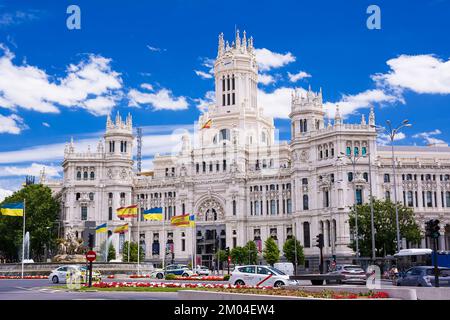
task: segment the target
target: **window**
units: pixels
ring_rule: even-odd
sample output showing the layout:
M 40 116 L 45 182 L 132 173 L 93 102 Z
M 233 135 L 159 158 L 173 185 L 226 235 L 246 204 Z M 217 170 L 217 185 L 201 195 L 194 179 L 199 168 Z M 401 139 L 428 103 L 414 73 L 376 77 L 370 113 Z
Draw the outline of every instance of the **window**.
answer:
M 223 171 L 226 171 L 227 165 L 226 164 L 226 160 L 223 160 Z
M 254 201 L 254 203 L 255 215 L 259 215 L 260 214 L 259 201 Z
M 310 226 L 308 222 L 304 222 L 303 225 L 303 231 L 304 238 L 303 240 L 305 249 L 310 247 Z
M 275 215 L 276 213 L 276 211 L 275 200 L 270 200 L 270 213 L 271 215 Z
M 407 194 L 407 204 L 409 207 L 413 207 L 414 206 L 413 197 L 413 193 L 412 191 L 408 191 Z
M 95 178 L 95 173 L 92 171 L 91 170 L 90 176 L 90 180 L 94 180 Z
M 232 210 L 234 217 L 236 214 L 236 208 L 237 210 L 236 206 L 236 202 L 234 199 L 232 202 Z
M 363 190 L 358 188 L 357 190 L 356 188 L 356 194 L 355 192 L 356 200 L 357 205 L 361 205 L 363 202 L 362 191 Z
M 323 193 L 323 204 L 325 208 L 329 207 L 329 192 L 330 191 L 326 190 Z
M 76 200 L 79 200 L 81 196 L 80 193 L 76 193 Z
M 81 209 L 81 220 L 87 220 L 87 208 L 86 206 L 82 206 Z
M 366 156 L 367 152 L 367 147 L 363 146 L 365 147 L 362 147 L 362 156 Z
M 390 175 L 388 174 L 384 174 L 384 183 L 389 183 L 390 181 Z
M 390 201 L 390 191 L 386 191 L 385 194 L 385 199 L 388 201 Z
M 450 207 L 450 192 L 447 191 L 446 194 L 446 207 Z
M 110 141 L 109 144 L 109 151 L 110 153 L 114 153 L 115 151 L 115 143 L 114 141 Z
M 108 220 L 113 220 L 113 212 L 112 207 L 109 207 L 108 210 Z
M 351 182 L 353 181 L 353 172 L 348 172 L 348 181 Z
M 94 200 L 94 193 L 90 192 L 92 193 L 89 193 L 89 198 L 91 201 Z
M 113 193 L 108 193 L 108 197 L 109 199 L 113 199 Z
M 309 202 L 308 195 L 304 194 L 306 195 L 303 195 L 303 210 L 309 210 Z
M 199 163 L 196 163 L 196 173 L 199 173 Z
M 86 170 L 83 174 L 83 178 L 84 180 L 88 180 L 88 173 Z
M 367 182 L 368 182 L 368 173 L 366 172 L 364 172 L 363 175 L 364 180 Z
M 307 178 L 303 178 L 302 181 L 302 185 L 308 185 L 308 179 Z
M 185 239 L 181 239 L 181 251 L 185 251 L 186 247 L 186 240 Z
M 82 171 L 78 171 L 76 176 L 77 180 L 81 180 L 82 175 L 81 172 Z
M 355 156 L 359 156 L 359 147 L 354 147 L 354 154 Z
M 286 201 L 287 211 L 288 214 L 292 213 L 292 203 L 291 199 L 287 199 Z
M 349 145 L 346 149 L 346 155 L 349 156 L 351 155 L 351 148 Z
M 426 196 L 426 205 L 427 207 L 431 207 L 433 206 L 432 201 L 432 193 L 431 191 L 427 191 Z

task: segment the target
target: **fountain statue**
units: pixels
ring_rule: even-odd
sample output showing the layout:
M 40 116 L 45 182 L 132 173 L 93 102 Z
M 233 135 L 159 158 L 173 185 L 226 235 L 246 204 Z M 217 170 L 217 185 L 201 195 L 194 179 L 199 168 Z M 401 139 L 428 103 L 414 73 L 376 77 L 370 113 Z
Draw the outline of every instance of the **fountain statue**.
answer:
M 58 254 L 52 258 L 53 262 L 86 262 L 85 255 L 87 248 L 83 244 L 83 239 L 78 239 L 71 228 L 66 232 L 66 238 L 58 239 Z

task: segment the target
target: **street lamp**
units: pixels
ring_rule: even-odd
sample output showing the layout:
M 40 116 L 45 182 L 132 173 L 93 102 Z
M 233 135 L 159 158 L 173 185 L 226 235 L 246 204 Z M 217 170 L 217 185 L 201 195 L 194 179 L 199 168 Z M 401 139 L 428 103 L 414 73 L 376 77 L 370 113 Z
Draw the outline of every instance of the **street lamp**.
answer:
M 395 167 L 394 144 L 395 136 L 399 133 L 402 128 L 407 127 L 412 127 L 408 120 L 404 119 L 399 127 L 393 128 L 390 120 L 386 121 L 388 129 L 380 126 L 372 126 L 381 131 L 385 132 L 389 138 L 391 143 L 392 161 L 393 176 L 394 190 L 395 212 L 396 222 L 396 229 L 397 247 L 397 251 L 401 250 L 400 239 L 399 216 L 398 217 L 397 194 L 396 171 Z
M 356 251 L 356 256 L 358 260 L 359 258 L 359 244 L 358 223 L 357 202 L 356 189 L 356 185 L 354 181 L 356 177 L 356 170 L 355 165 L 356 167 L 356 162 L 361 158 L 360 156 L 356 156 L 353 149 L 353 152 L 347 155 L 342 152 L 340 152 L 341 156 L 338 157 L 341 158 L 344 156 L 350 160 L 352 164 L 353 168 L 353 175 L 352 179 L 354 192 L 354 201 L 355 221 L 355 225 Z

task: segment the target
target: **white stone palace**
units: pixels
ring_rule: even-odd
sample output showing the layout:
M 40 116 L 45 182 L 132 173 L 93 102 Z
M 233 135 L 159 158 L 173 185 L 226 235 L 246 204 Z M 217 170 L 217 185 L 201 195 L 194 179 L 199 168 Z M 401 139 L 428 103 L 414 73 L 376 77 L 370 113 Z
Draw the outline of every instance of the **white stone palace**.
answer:
M 286 239 L 294 235 L 302 244 L 306 257 L 306 268 L 317 268 L 319 251 L 315 244 L 316 235 L 323 232 L 325 241 L 324 256 L 329 261 L 334 254 L 339 262 L 350 261 L 355 254 L 348 246 L 353 236 L 349 226 L 348 213 L 355 202 L 361 203 L 369 200 L 370 180 L 375 198 L 393 198 L 395 186 L 399 201 L 414 209 L 417 221 L 422 229 L 426 220 L 437 217 L 441 223 L 440 250 L 450 250 L 450 148 L 444 144 L 424 147 L 408 146 L 395 146 L 395 155 L 397 186 L 393 184 L 391 147 L 378 146 L 373 108 L 365 121 L 364 114 L 359 124 L 344 123 L 337 108 L 334 119 L 326 121 L 322 104 L 322 91 L 293 92 L 291 107 L 291 142 L 277 142 L 277 132 L 272 118 L 265 116 L 257 97 L 258 70 L 252 38 L 247 39 L 245 31 L 241 39 L 238 31 L 231 46 L 220 34 L 217 58 L 214 65 L 215 83 L 215 104 L 199 117 L 194 134 L 183 134 L 180 151 L 170 155 L 155 155 L 153 171 L 138 173 L 134 169 L 132 148 L 134 141 L 132 119 L 130 114 L 124 122 L 118 113 L 114 123 L 108 115 L 105 134 L 95 150 L 78 151 L 72 140 L 65 148 L 63 165 L 64 172 L 62 181 L 48 181 L 43 173 L 40 182 L 47 184 L 61 200 L 61 219 L 65 232 L 71 230 L 83 238 L 97 225 L 107 222 L 109 230 L 129 220 L 131 234 L 97 234 L 96 245 L 99 249 L 107 237 L 111 237 L 120 258 L 124 241 L 130 236 L 135 242 L 139 238 L 145 253 L 145 260 L 160 264 L 165 251 L 167 262 L 190 262 L 195 253 L 197 262 L 211 267 L 215 250 L 245 245 L 247 241 L 256 241 L 259 250 L 268 237 L 274 237 L 281 250 Z M 142 209 L 163 207 L 166 222 L 142 221 L 116 218 L 116 208 L 136 204 Z M 196 228 L 174 228 L 169 224 L 170 217 L 185 213 L 196 214 Z M 420 244 L 402 243 L 403 247 L 428 247 L 429 241 L 424 239 Z M 357 158 L 354 169 L 349 157 Z M 210 119 L 211 128 L 203 128 Z

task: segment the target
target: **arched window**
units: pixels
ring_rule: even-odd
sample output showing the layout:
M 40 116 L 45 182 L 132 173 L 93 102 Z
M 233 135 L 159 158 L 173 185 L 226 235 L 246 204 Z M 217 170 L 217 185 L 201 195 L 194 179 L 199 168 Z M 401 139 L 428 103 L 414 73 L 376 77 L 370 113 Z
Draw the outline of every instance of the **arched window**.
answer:
M 306 195 L 303 195 L 303 210 L 309 210 L 309 199 L 308 195 L 304 194 Z
M 302 178 L 302 185 L 308 185 L 308 179 L 306 178 Z
M 112 207 L 109 207 L 108 210 L 108 220 L 112 220 L 113 218 L 113 212 Z
M 349 182 L 353 181 L 353 172 L 348 172 L 348 180 Z
M 261 141 L 262 143 L 266 143 L 266 137 L 267 139 L 266 134 L 264 131 L 263 131 L 261 135 Z
M 94 193 L 90 192 L 92 193 L 89 193 L 89 198 L 91 201 L 94 200 Z
M 229 142 L 230 138 L 230 130 L 228 129 L 221 129 L 219 133 L 219 141 L 228 140 Z
M 303 232 L 304 237 L 303 239 L 305 249 L 310 247 L 310 227 L 309 222 L 304 222 L 303 225 Z
M 80 193 L 76 193 L 76 200 L 79 200 L 80 198 Z
M 88 180 L 88 173 L 86 170 L 83 174 L 83 178 L 84 180 Z
M 90 175 L 90 179 L 93 180 L 95 179 L 95 175 L 94 171 L 91 171 Z
M 76 176 L 77 178 L 77 180 L 81 180 L 82 175 L 81 172 L 82 171 L 78 171 Z

